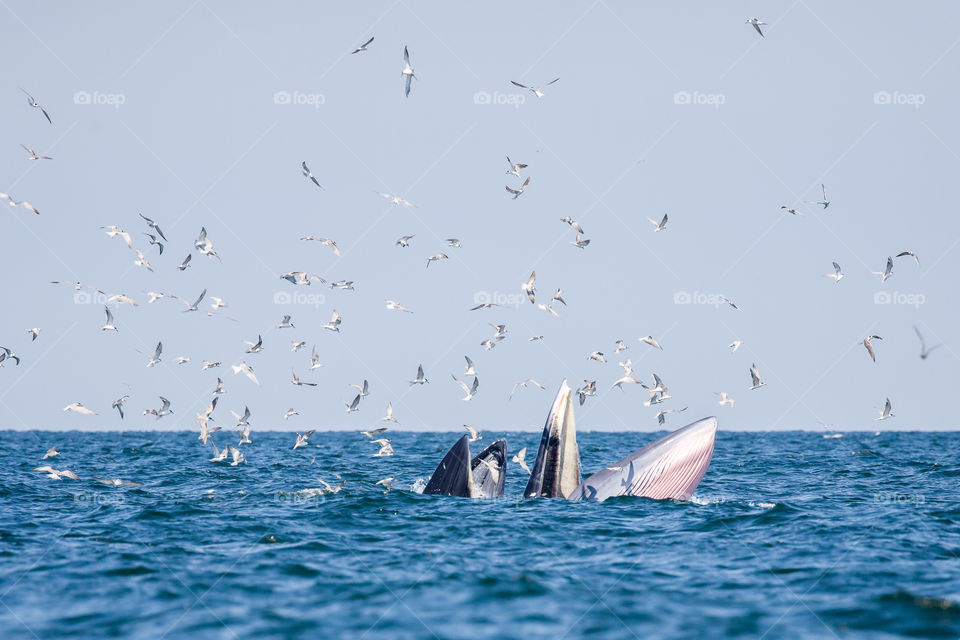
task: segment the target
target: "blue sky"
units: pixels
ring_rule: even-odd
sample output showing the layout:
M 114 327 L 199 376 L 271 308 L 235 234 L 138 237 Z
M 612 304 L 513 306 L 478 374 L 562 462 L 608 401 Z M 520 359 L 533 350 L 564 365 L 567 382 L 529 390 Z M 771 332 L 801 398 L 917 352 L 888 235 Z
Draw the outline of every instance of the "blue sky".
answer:
M 947 2 L 928 7 L 922 22 L 907 5 L 843 6 L 814 2 L 696 4 L 695 9 L 613 2 L 460 5 L 404 2 L 259 6 L 203 1 L 142 6 L 5 3 L 7 77 L 0 144 L 1 190 L 40 209 L 9 208 L 0 223 L 5 311 L 0 317 L 0 337 L 24 362 L 0 368 L 0 426 L 11 428 L 190 428 L 221 375 L 227 387 L 216 416 L 229 427 L 229 410 L 251 409 L 253 428 L 370 428 L 392 400 L 401 427 L 409 429 L 538 428 L 562 379 L 596 379 L 601 393 L 577 411 L 579 429 L 655 430 L 657 425 L 642 388 L 610 389 L 624 357 L 632 358 L 635 376 L 661 375 L 673 396 L 667 427 L 715 414 L 727 429 L 952 428 L 951 396 L 960 350 L 950 344 L 958 308 L 959 227 L 953 190 L 960 163 L 954 80 L 960 58 L 960 8 Z M 101 332 L 103 307 L 50 280 L 79 280 L 140 302 L 114 309 L 120 332 Z M 204 289 L 230 304 L 216 314 L 187 313 L 177 301 L 146 302 L 145 290 L 194 298 Z M 524 300 L 519 286 L 535 268 L 542 303 L 560 286 L 569 305 L 554 318 Z M 355 292 L 291 285 L 278 277 L 292 269 L 355 282 Z M 529 165 L 530 187 L 515 201 L 507 194 L 506 156 Z M 450 374 L 463 378 L 464 354 L 476 361 L 481 391 L 466 403 Z M 205 226 L 222 262 L 197 254 L 186 272 L 175 269 Z M 156 272 L 133 266 L 134 252 L 99 228 L 115 224 L 129 232 Z M 161 257 L 146 241 L 141 213 L 157 220 L 170 241 Z M 917 252 L 921 265 L 900 257 L 886 283 L 870 274 L 903 249 Z M 159 421 L 140 414 L 162 395 L 172 400 L 174 414 Z M 359 412 L 346 415 L 344 405 L 365 377 L 372 387 Z M 406 99 L 400 74 L 405 44 L 418 78 Z M 488 352 L 479 344 L 494 333 L 487 323 L 507 324 L 508 338 Z M 579 250 L 563 215 L 579 220 L 592 244 Z M 940 348 L 921 361 L 913 324 Z M 228 370 L 243 359 L 255 368 L 261 387 Z M 344 255 L 298 239 L 309 234 L 335 239 Z M 884 338 L 872 363 L 859 341 L 874 332 Z M 485 294 L 510 303 L 501 309 L 468 311 Z M 540 100 L 509 82 L 537 85 L 558 77 Z M 548 390 L 524 389 L 507 401 L 515 381 L 537 378 Z M 748 369 L 755 361 L 767 386 L 750 392 Z M 418 206 L 394 207 L 374 192 L 398 193 Z M 339 335 L 321 328 L 335 308 L 344 316 Z M 109 405 L 125 392 L 131 394 L 123 423 Z M 146 356 L 162 339 L 164 363 L 148 369 Z M 78 400 L 101 415 L 83 416 L 60 411 Z M 17 88 L 27 89 L 50 113 L 51 126 Z M 318 344 L 323 369 L 306 372 L 312 344 Z M 299 173 L 304 159 L 326 189 L 317 189 Z M 818 199 L 824 182 L 832 203 L 826 211 L 803 201 Z M 872 422 L 887 396 L 897 417 Z M 823 277 L 839 261 L 846 276 L 838 285 Z M 768 24 L 763 39 L 744 20 L 755 15 Z M 31 163 L 19 143 L 55 158 Z M 259 333 L 265 340 L 262 354 L 242 353 Z M 671 222 L 658 234 L 647 220 L 666 213 Z M 431 384 L 409 387 L 421 362 Z M 735 408 L 717 406 L 715 390 L 735 397 Z M 650 333 L 664 346 L 661 353 L 636 340 Z M 290 367 L 317 388 L 291 386 Z M 384 300 L 394 299 L 415 313 L 386 311 Z M 443 251 L 451 258 L 425 268 L 427 256 Z M 296 329 L 275 329 L 284 314 L 292 315 Z M 199 371 L 203 359 L 224 363 L 220 370 Z M 586 359 L 596 349 L 608 355 L 607 365 Z M 416 234 L 408 248 L 393 245 L 404 234 Z M 302 414 L 285 422 L 280 417 L 291 406 Z M 293 339 L 307 341 L 307 349 L 291 353 Z M 721 294 L 743 309 L 714 304 Z M 368 52 L 349 53 L 373 35 Z M 631 348 L 614 355 L 618 337 Z M 43 329 L 33 344 L 26 329 Z

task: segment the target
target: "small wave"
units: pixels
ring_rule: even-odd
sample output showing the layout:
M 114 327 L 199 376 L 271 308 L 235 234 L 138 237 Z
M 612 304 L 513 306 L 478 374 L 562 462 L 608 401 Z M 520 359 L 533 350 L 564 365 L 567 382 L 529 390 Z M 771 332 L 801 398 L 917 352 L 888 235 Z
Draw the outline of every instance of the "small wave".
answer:
M 411 486 L 411 491 L 420 494 L 422 494 L 427 484 L 427 480 L 423 477 L 419 477 Z

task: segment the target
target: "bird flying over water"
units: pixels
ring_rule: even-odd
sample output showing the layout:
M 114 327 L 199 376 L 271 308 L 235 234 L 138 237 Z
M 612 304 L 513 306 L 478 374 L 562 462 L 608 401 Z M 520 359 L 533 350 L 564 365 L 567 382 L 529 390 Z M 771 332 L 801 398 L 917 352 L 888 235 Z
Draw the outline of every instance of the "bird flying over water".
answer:
M 921 345 L 921 349 L 920 358 L 925 360 L 933 350 L 942 345 L 938 344 L 933 346 L 928 349 L 926 348 L 925 341 L 922 335 L 916 326 L 913 326 L 914 329 L 920 341 Z
M 511 169 L 508 169 L 506 173 L 514 175 L 519 178 L 520 176 L 519 171 L 527 167 L 527 164 L 520 163 L 516 163 L 512 162 L 509 156 L 505 156 Z
M 664 213 L 664 215 L 660 222 L 658 222 L 650 218 L 647 218 L 650 223 L 654 225 L 655 229 L 654 230 L 656 233 L 662 230 L 666 227 L 668 220 L 668 215 Z
M 374 37 L 372 37 L 361 45 L 352 51 L 351 54 L 355 54 L 355 53 L 367 51 L 367 47 L 374 41 Z
M 513 194 L 513 200 L 517 199 L 525 190 L 528 185 L 529 185 L 531 178 L 528 176 L 521 186 L 516 189 L 512 188 L 509 186 L 505 186 L 505 188 L 509 193 Z
M 31 94 L 25 90 L 21 88 L 21 91 L 26 95 L 28 99 L 28 103 L 31 107 L 40 109 L 40 110 L 46 118 L 51 125 L 52 121 L 49 115 L 44 108 L 37 100 L 33 98 Z
M 890 399 L 886 397 L 886 400 L 884 408 L 880 410 L 880 416 L 873 419 L 879 421 L 884 420 L 895 416 L 892 413 L 892 407 Z
M 870 272 L 874 275 L 881 276 L 881 282 L 884 282 L 888 279 L 893 275 L 893 258 L 888 256 L 885 268 L 883 272 Z
M 39 155 L 31 148 L 26 146 L 21 143 L 20 146 L 29 153 L 29 160 L 50 159 L 54 158 L 44 155 Z
M 760 35 L 764 38 L 764 35 L 760 27 L 767 24 L 767 23 L 761 21 L 755 17 L 751 17 L 746 20 L 746 24 L 751 24 Z
M 405 81 L 405 97 L 409 97 L 409 92 L 410 94 L 412 80 L 417 78 L 411 65 L 407 46 L 405 46 L 403 55 L 404 67 L 401 73 Z
M 538 99 L 544 96 L 543 90 L 545 87 L 553 84 L 559 80 L 559 77 L 553 80 L 541 85 L 534 87 L 530 87 L 511 80 L 512 84 L 520 88 L 528 90 L 534 93 Z
M 830 202 L 826 195 L 825 185 L 821 184 L 823 197 L 822 200 L 816 201 L 807 201 L 807 203 L 818 205 L 822 206 L 824 210 L 829 206 Z
M 844 274 L 842 273 L 840 265 L 836 262 L 832 263 L 835 272 L 832 274 L 824 274 L 824 277 L 831 278 L 837 283 L 844 277 Z
M 754 390 L 766 385 L 766 383 L 761 381 L 758 369 L 755 363 L 751 364 L 750 373 L 752 384 L 749 390 Z
M 871 358 L 873 362 L 876 362 L 876 357 L 873 345 L 872 346 L 871 340 L 875 339 L 882 340 L 881 336 L 875 335 L 871 335 L 863 339 L 863 344 Z

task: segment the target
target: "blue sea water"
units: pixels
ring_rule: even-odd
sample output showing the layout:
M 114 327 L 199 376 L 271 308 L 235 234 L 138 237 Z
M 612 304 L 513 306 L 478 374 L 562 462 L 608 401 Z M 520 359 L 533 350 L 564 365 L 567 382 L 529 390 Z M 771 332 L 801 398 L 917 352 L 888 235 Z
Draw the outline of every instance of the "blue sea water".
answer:
M 308 447 L 293 451 L 293 433 L 254 432 L 245 463 L 235 467 L 213 464 L 193 433 L 0 432 L 0 638 L 583 638 L 883 638 L 960 636 L 960 450 L 957 433 L 849 433 L 840 438 L 824 438 L 822 432 L 718 433 L 713 463 L 690 503 L 619 497 L 600 504 L 518 499 L 527 476 L 515 463 L 508 467 L 506 499 L 476 500 L 422 495 L 411 489 L 426 480 L 459 434 L 390 432 L 396 456 L 373 459 L 377 447 L 356 433 L 317 432 Z M 655 433 L 579 433 L 583 470 L 589 474 L 653 439 Z M 82 480 L 53 480 L 32 471 L 51 444 L 63 453 L 45 463 L 75 471 Z M 505 434 L 511 455 L 525 445 L 532 462 L 539 433 L 484 434 L 484 443 Z M 90 480 L 91 476 L 139 480 L 143 486 L 113 489 Z M 336 495 L 318 495 L 319 477 L 335 485 L 339 476 L 347 483 Z M 373 483 L 387 476 L 398 478 L 389 492 Z M 235 444 L 233 433 L 215 435 L 218 445 Z

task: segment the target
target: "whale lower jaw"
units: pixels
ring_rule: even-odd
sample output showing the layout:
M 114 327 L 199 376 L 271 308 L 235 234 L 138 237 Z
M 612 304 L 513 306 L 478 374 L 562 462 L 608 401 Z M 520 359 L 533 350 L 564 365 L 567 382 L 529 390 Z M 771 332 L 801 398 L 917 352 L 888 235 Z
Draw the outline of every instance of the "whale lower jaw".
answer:
M 574 491 L 567 496 L 569 500 L 602 501 L 610 497 L 625 495 L 658 499 L 686 500 L 690 498 L 709 467 L 713 455 L 715 436 L 718 425 L 716 417 L 709 417 L 690 424 L 649 444 L 589 477 Z

